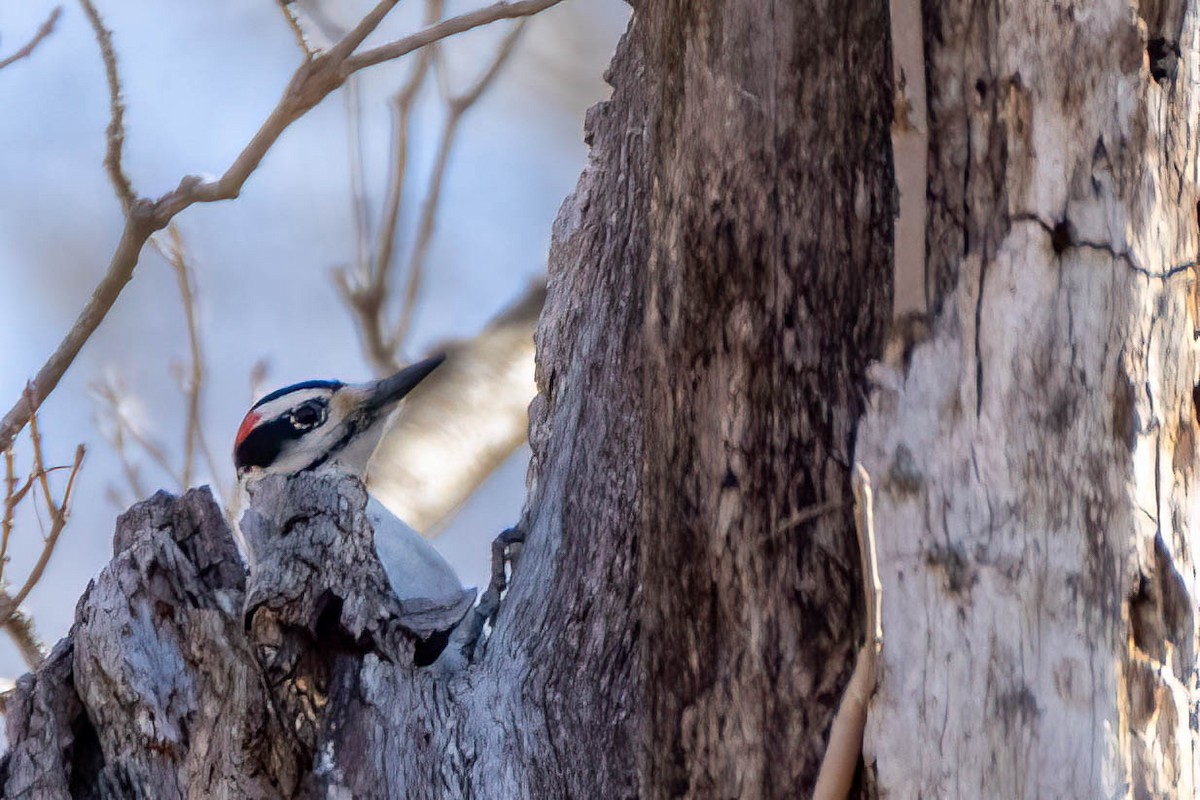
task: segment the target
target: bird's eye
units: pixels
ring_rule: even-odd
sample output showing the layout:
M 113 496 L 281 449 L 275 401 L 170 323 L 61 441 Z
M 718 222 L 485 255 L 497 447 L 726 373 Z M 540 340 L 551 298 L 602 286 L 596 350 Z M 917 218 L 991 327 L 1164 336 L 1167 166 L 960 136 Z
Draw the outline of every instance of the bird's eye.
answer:
M 322 414 L 319 409 L 311 405 L 304 405 L 292 412 L 290 416 L 290 421 L 294 428 L 300 430 L 306 430 L 314 427 L 322 421 Z

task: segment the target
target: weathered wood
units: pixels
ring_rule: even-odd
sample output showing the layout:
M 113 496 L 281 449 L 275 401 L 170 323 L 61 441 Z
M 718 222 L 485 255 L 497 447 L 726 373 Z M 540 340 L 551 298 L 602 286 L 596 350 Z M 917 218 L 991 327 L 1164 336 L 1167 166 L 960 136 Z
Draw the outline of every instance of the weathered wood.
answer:
M 906 797 L 1194 797 L 1200 768 L 1196 708 L 1196 468 L 1194 384 L 1199 371 L 1188 299 L 1197 249 L 1197 4 L 1100 0 L 1088 4 L 946 0 L 923 3 L 929 94 L 930 156 L 927 280 L 935 316 L 923 330 L 928 340 L 906 343 L 910 358 L 885 370 L 858 439 L 857 453 L 876 481 L 875 518 L 885 602 L 882 683 L 870 716 L 866 758 L 875 765 L 879 788 Z M 1164 69 L 1163 41 L 1182 47 L 1178 72 Z

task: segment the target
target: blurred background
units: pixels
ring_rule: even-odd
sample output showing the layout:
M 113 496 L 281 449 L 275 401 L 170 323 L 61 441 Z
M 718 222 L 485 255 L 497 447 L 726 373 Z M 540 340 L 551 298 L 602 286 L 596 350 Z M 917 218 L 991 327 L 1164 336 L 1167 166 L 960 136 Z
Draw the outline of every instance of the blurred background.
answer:
M 361 381 L 374 376 L 360 346 L 356 324 L 330 278 L 334 269 L 354 264 L 357 238 L 351 175 L 351 116 L 343 88 L 287 130 L 235 201 L 190 208 L 176 219 L 193 272 L 198 329 L 207 357 L 201 416 L 219 474 L 201 464 L 191 482 L 233 484 L 229 452 L 234 430 L 258 391 L 316 377 Z M 582 116 L 609 91 L 601 78 L 629 14 L 622 0 L 573 0 L 533 18 L 493 83 L 465 116 L 444 177 L 436 227 L 402 360 L 418 356 L 445 339 L 473 336 L 544 273 L 551 224 L 585 163 Z M 122 214 L 102 167 L 109 112 L 103 65 L 82 9 L 67 3 L 53 33 L 27 58 L 0 71 L 0 412 L 9 408 L 72 323 L 106 267 L 122 227 Z M 172 189 L 186 173 L 221 174 L 274 106 L 302 55 L 279 7 L 270 1 L 216 0 L 205 3 L 104 0 L 98 5 L 113 35 L 127 104 L 125 166 L 137 192 L 150 198 Z M 112 409 L 96 396 L 98 385 L 114 389 L 124 419 L 175 464 L 182 451 L 187 405 L 180 381 L 189 359 L 188 331 L 175 273 L 164 258 L 147 247 L 134 279 L 39 414 L 48 464 L 69 464 L 78 442 L 88 446 L 68 525 L 45 575 L 24 604 L 47 646 L 67 633 L 80 592 L 110 557 L 114 518 L 135 496 L 112 444 Z M 485 586 L 491 537 L 518 520 L 529 450 L 521 448 L 485 481 L 435 541 L 468 585 Z M 365 205 L 377 219 L 386 191 L 391 130 L 388 100 L 405 80 L 414 57 L 361 72 L 358 113 Z M 399 248 L 411 247 L 447 109 L 432 80 L 413 105 L 409 165 L 401 209 Z M 511 22 L 452 38 L 442 46 L 445 82 L 453 93 L 467 87 L 489 66 Z M 19 586 L 42 548 L 45 513 L 25 502 L 16 520 L 5 577 Z M 25 44 L 52 11 L 53 2 L 0 0 L 0 59 Z M 390 40 L 420 27 L 423 7 L 403 2 L 367 44 Z M 145 493 L 178 487 L 144 450 L 127 447 Z M 371 4 L 328 0 L 325 26 L 351 25 Z M 14 678 L 26 669 L 11 641 L 0 636 L 0 676 Z M 30 468 L 27 432 L 15 446 L 19 471 Z M 484 4 L 446 3 L 447 17 Z

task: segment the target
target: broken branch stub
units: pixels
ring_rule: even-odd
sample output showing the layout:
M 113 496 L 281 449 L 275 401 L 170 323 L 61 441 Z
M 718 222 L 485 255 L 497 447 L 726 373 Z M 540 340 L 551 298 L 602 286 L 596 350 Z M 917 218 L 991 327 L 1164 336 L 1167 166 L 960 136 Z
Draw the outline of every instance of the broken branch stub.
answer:
M 213 797 L 274 798 L 342 787 L 379 785 L 384 767 L 345 738 L 368 722 L 355 716 L 364 690 L 386 676 L 396 707 L 378 709 L 381 719 L 425 719 L 411 708 L 451 675 L 414 666 L 423 641 L 409 629 L 431 624 L 437 615 L 429 608 L 415 610 L 394 597 L 376 557 L 363 487 L 353 478 L 311 475 L 265 482 L 253 494 L 245 529 L 261 556 L 253 574 L 246 574 L 227 523 L 207 488 L 176 498 L 162 491 L 118 518 L 113 558 L 79 600 L 74 628 L 36 673 L 22 677 L 11 701 L 7 727 L 11 749 L 0 765 L 0 797 Z M 440 609 L 448 627 L 428 637 L 443 640 L 465 611 Z

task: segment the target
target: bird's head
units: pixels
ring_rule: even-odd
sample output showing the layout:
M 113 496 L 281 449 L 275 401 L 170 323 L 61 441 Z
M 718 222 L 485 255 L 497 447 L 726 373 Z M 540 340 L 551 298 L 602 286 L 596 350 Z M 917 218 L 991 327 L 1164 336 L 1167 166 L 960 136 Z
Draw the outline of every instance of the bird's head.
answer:
M 308 381 L 282 388 L 260 399 L 245 416 L 237 432 L 234 448 L 234 459 L 239 480 L 271 474 L 293 474 L 330 465 L 363 478 L 369 460 L 383 433 L 387 418 L 405 396 L 445 359 L 440 355 L 414 364 L 387 378 L 363 384 L 346 384 L 336 381 Z

